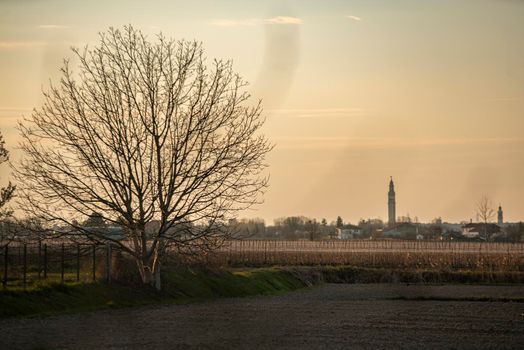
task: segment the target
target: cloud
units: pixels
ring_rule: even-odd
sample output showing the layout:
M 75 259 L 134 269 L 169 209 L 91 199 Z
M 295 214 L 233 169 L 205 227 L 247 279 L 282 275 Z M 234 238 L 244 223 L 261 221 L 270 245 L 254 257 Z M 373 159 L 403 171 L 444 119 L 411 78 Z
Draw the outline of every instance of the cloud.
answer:
M 41 25 L 38 25 L 37 28 L 42 29 L 65 29 L 69 28 L 69 26 L 53 24 L 45 24 Z
M 47 44 L 46 42 L 38 41 L 0 41 L 0 49 L 5 49 L 24 48 L 40 46 L 43 46 Z
M 291 118 L 341 118 L 350 117 L 365 116 L 370 115 L 370 111 L 366 109 L 362 108 L 314 108 L 310 109 L 273 109 L 265 110 L 271 115 L 277 115 L 286 117 Z
M 75 43 L 68 41 L 0 41 L 0 50 L 5 49 L 18 49 L 42 47 L 58 46 L 62 45 L 69 46 L 73 45 Z
M 275 137 L 271 139 L 276 142 L 279 149 L 330 149 L 334 150 L 361 149 L 389 149 L 393 148 L 402 149 L 425 148 L 437 148 L 441 149 L 446 146 L 455 147 L 466 146 L 473 146 L 477 147 L 486 146 L 492 147 L 497 145 L 515 147 L 524 144 L 524 138 L 465 138 L 461 139 L 455 138 L 412 138 L 390 137 L 291 137 L 283 137 Z
M 359 16 L 350 15 L 346 15 L 345 17 L 354 21 L 362 21 L 362 18 L 358 17 Z
M 0 121 L 1 121 L 0 125 L 4 128 L 14 127 L 17 120 L 19 120 L 22 116 L 30 114 L 34 109 L 30 108 L 6 107 L 0 107 Z
M 265 20 L 265 23 L 270 24 L 290 24 L 294 25 L 301 24 L 302 20 L 300 18 L 283 16 L 279 16 L 268 19 Z
M 275 17 L 264 19 L 254 18 L 238 20 L 223 19 L 213 20 L 210 24 L 214 26 L 227 27 L 236 27 L 255 26 L 263 24 L 278 25 L 297 25 L 302 23 L 301 18 L 282 16 Z

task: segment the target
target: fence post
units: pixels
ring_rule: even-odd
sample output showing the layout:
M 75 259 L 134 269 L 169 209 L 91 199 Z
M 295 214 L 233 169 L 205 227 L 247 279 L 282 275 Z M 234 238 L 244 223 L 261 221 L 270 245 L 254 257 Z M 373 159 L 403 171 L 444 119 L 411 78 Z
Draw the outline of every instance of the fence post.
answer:
M 38 280 L 42 279 L 41 278 L 41 245 L 41 240 L 38 240 Z
M 5 254 L 4 259 L 4 263 L 3 280 L 3 288 L 5 289 L 7 288 L 7 284 L 8 266 L 8 244 L 6 244 L 4 250 L 4 254 Z
M 62 243 L 61 248 L 61 283 L 64 283 L 64 268 L 65 268 L 64 264 L 65 254 L 65 250 L 64 243 Z
M 77 243 L 77 247 L 76 264 L 76 281 L 79 282 L 80 278 L 80 244 Z
M 23 287 L 25 291 L 27 284 L 27 245 L 25 242 L 23 245 Z
M 44 279 L 47 279 L 47 245 L 48 244 L 44 243 L 44 265 L 43 267 Z
M 107 283 L 111 283 L 111 245 L 112 244 L 108 243 L 106 245 L 106 279 Z
M 93 282 L 96 282 L 96 244 L 93 244 L 92 251 L 92 278 Z

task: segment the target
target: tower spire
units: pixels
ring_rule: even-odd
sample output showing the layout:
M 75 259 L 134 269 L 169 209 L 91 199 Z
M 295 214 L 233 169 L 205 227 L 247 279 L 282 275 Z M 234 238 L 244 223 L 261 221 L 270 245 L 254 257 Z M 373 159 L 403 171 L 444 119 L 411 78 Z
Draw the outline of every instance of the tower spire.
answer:
M 390 226 L 395 224 L 396 220 L 396 198 L 392 176 L 390 176 L 389 190 L 388 195 L 388 223 Z

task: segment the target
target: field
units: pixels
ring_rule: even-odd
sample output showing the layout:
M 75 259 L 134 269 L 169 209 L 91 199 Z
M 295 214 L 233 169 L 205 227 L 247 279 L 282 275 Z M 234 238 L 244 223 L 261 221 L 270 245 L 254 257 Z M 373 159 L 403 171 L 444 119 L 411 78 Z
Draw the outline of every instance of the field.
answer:
M 217 251 L 196 256 L 182 254 L 178 251 L 171 250 L 164 261 L 164 266 L 244 267 L 285 266 L 339 266 L 346 265 L 365 268 L 402 269 L 409 270 L 469 271 L 491 273 L 497 272 L 504 273 L 524 272 L 524 243 L 493 243 L 437 241 L 395 241 L 391 240 L 375 241 L 367 240 L 333 241 L 244 240 L 227 242 Z M 50 242 L 41 242 L 37 244 L 20 244 L 14 243 L 0 250 L 0 267 L 3 288 L 24 288 L 40 281 L 79 282 L 106 281 L 125 278 L 126 274 L 121 264 L 126 261 L 125 256 L 115 248 L 102 245 Z
M 133 309 L 107 310 L 90 313 L 56 316 L 43 319 L 0 320 L 1 333 L 0 348 L 11 349 L 210 349 L 272 349 L 276 348 L 295 349 L 311 348 L 316 349 L 455 349 L 520 349 L 524 341 L 524 306 L 522 302 L 523 286 L 505 286 L 451 285 L 445 286 L 390 284 L 327 284 L 318 287 L 275 296 L 261 296 L 241 298 L 232 298 L 182 305 L 145 306 Z
M 214 254 L 208 257 L 209 261 L 216 264 L 236 266 L 299 265 L 348 265 L 364 267 L 389 268 L 461 269 L 470 270 L 509 271 L 524 271 L 524 243 L 515 244 L 511 243 L 462 242 L 442 241 L 402 241 L 384 240 L 380 241 L 362 240 L 340 241 L 292 241 L 246 240 L 230 242 Z

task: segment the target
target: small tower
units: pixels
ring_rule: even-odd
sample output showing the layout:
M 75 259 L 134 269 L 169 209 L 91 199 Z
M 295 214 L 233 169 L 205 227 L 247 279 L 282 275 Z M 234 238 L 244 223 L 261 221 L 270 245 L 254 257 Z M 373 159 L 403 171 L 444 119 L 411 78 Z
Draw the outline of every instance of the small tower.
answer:
M 503 212 L 501 206 L 499 205 L 497 216 L 497 221 L 498 225 L 502 225 L 503 223 Z
M 388 197 L 388 225 L 394 225 L 396 221 L 396 206 L 395 195 L 394 184 L 391 176 L 390 179 Z

